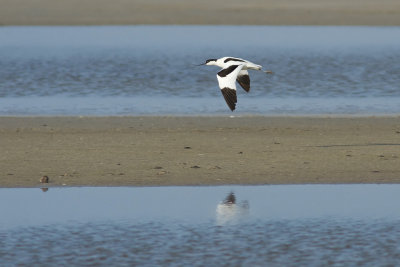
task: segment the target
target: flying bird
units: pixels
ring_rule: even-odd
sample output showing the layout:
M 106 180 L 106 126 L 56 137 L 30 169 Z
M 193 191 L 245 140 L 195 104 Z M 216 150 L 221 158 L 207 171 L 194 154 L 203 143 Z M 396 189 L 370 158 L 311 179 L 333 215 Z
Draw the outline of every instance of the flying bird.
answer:
M 199 65 L 213 65 L 218 66 L 222 68 L 217 74 L 218 83 L 221 90 L 223 96 L 229 108 L 233 111 L 235 110 L 237 101 L 236 86 L 236 80 L 247 93 L 250 89 L 250 80 L 249 75 L 247 69 L 256 70 L 262 70 L 262 66 L 240 58 L 228 57 L 223 57 L 218 59 L 209 59 L 204 63 Z M 273 73 L 268 70 L 264 73 Z

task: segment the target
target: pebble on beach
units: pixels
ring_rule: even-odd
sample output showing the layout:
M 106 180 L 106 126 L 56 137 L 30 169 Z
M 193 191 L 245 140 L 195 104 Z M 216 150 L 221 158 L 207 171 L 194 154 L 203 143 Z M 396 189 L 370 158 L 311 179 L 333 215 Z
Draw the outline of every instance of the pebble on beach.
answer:
M 40 182 L 43 183 L 48 183 L 49 181 L 49 177 L 47 176 L 43 176 L 42 178 L 41 176 Z

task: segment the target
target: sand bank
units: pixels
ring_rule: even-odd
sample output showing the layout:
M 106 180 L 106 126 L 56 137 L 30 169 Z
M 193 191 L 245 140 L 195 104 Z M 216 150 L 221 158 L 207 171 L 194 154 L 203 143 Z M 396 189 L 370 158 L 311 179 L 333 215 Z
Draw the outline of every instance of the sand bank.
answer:
M 131 186 L 184 185 L 327 183 L 400 183 L 400 117 L 358 117 L 340 118 L 316 117 L 108 117 L 0 117 L 0 187 L 40 187 L 39 179 L 45 174 L 50 178 L 49 186 Z
M 111 25 L 144 24 L 214 24 L 241 25 L 245 24 L 254 25 L 400 25 L 400 0 L 338 0 L 334 1 L 324 0 L 285 0 L 281 1 L 267 0 L 250 0 L 246 1 L 238 0 L 225 1 L 221 0 L 195 0 L 191 1 L 179 0 L 134 0 L 130 1 L 122 0 L 111 1 L 107 0 L 66 0 L 62 1 L 46 0 L 0 0 L 0 25 Z

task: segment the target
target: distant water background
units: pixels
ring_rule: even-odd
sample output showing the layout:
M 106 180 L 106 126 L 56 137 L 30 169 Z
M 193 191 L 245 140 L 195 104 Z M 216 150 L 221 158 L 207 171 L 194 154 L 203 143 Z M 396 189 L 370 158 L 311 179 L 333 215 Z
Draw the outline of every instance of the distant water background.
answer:
M 252 71 L 250 75 L 252 86 L 249 95 L 238 87 L 238 106 L 234 114 L 277 115 L 331 114 L 384 115 L 400 113 L 400 27 L 306 26 L 56 26 L 26 26 L 20 27 L 0 27 L 0 115 L 218 115 L 231 114 L 221 95 L 216 78 L 217 67 L 205 66 L 194 66 L 210 58 L 229 56 L 245 58 L 273 71 L 273 75 Z

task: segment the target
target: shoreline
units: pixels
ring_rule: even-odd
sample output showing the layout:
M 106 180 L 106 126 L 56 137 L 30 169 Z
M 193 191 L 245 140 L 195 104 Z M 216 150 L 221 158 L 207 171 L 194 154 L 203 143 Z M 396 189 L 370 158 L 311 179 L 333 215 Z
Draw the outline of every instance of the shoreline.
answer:
M 400 26 L 400 4 L 395 0 L 384 0 L 380 1 L 364 0 L 361 4 L 359 0 L 338 1 L 318 0 L 278 1 L 268 0 L 264 1 L 252 0 L 247 1 L 231 0 L 228 6 L 225 1 L 212 1 L 208 0 L 196 1 L 171 0 L 167 2 L 160 0 L 135 0 L 131 1 L 117 0 L 111 2 L 106 0 L 94 0 L 80 1 L 76 0 L 64 1 L 39 0 L 35 1 L 25 0 L 16 1 L 12 0 L 0 0 L 0 25 L 138 25 L 142 24 L 149 25 L 265 25 L 366 25 L 373 26 L 384 25 Z
M 85 117 L 55 116 L 36 117 L 0 116 L 0 188 L 100 186 L 184 186 L 290 184 L 377 184 L 400 184 L 400 116 L 320 116 L 241 116 L 237 117 L 211 116 L 114 116 L 110 117 L 94 116 Z M 39 179 L 46 174 L 51 181 L 47 184 L 40 184 Z

